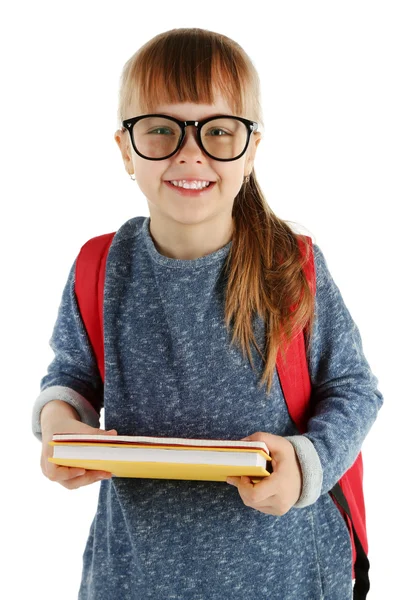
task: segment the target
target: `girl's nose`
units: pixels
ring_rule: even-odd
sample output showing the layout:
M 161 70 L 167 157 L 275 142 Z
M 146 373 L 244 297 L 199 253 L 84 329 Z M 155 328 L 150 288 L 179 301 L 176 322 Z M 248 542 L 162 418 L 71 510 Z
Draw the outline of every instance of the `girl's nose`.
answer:
M 180 149 L 180 151 L 183 149 L 193 149 L 202 151 L 197 139 L 197 131 L 195 125 L 191 125 L 186 127 L 185 136 L 183 143 Z

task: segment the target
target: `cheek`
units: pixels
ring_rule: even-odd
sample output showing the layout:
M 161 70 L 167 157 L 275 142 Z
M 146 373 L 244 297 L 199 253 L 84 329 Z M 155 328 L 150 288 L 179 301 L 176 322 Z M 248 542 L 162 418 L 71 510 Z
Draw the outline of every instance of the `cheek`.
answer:
M 160 180 L 146 174 L 136 174 L 136 182 L 134 182 L 138 187 L 140 191 L 146 199 L 152 202 L 156 203 L 156 198 L 162 197 L 160 192 L 161 188 L 164 184 Z
M 139 186 L 144 193 L 151 191 L 151 192 L 160 190 L 164 185 L 163 178 L 165 178 L 165 170 L 163 166 L 161 169 L 156 168 L 154 161 L 144 161 L 141 159 L 135 166 L 135 172 L 137 181 Z
M 229 191 L 230 195 L 236 196 L 242 188 L 244 178 L 244 174 L 242 169 L 238 169 L 235 173 L 231 172 L 227 178 L 223 183 L 225 184 L 225 188 Z
M 215 171 L 216 175 L 219 185 L 224 187 L 226 189 L 231 191 L 236 188 L 241 187 L 243 179 L 243 170 L 240 165 L 239 167 L 235 168 L 231 167 L 230 169 Z

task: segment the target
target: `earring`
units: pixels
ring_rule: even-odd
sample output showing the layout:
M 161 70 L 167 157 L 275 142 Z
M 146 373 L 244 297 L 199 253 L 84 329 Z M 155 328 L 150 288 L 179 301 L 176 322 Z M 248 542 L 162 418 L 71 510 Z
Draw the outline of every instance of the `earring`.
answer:
M 250 177 L 248 175 L 246 176 L 245 177 L 243 183 L 245 183 L 245 184 L 249 182 Z
M 135 181 L 135 176 L 133 177 L 134 174 L 130 174 L 130 178 L 134 181 Z

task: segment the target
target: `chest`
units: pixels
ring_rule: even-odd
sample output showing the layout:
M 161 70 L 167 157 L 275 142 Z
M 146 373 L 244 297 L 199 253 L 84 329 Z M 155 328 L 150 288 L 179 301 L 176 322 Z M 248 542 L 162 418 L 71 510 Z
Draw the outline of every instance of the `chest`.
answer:
M 256 431 L 266 431 L 282 435 L 295 434 L 276 373 L 270 395 L 266 395 L 265 387 L 258 389 L 263 363 L 256 350 L 252 347 L 255 371 L 237 346 L 230 345 L 231 335 L 224 322 L 224 291 L 221 279 L 215 277 L 196 286 L 190 277 L 164 277 L 142 267 L 124 276 L 121 272 L 107 273 L 104 304 L 105 362 L 105 417 L 107 426 L 118 430 L 119 434 L 232 439 L 239 439 Z M 261 349 L 264 344 L 264 324 L 257 319 L 254 323 L 254 334 Z

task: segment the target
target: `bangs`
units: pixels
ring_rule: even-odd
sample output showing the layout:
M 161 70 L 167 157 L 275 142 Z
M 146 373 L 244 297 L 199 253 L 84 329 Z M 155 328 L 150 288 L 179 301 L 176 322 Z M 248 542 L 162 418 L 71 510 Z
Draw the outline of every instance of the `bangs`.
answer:
M 172 30 L 156 36 L 139 49 L 124 66 L 119 107 L 119 122 L 136 115 L 130 113 L 136 105 L 142 114 L 153 112 L 156 105 L 180 103 L 215 104 L 216 95 L 221 94 L 235 115 L 251 118 L 244 90 L 248 90 L 253 76 L 253 71 L 247 63 L 247 58 L 243 50 L 237 43 L 223 35 L 200 29 L 192 28 Z

